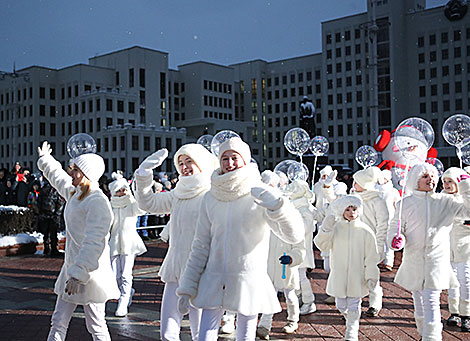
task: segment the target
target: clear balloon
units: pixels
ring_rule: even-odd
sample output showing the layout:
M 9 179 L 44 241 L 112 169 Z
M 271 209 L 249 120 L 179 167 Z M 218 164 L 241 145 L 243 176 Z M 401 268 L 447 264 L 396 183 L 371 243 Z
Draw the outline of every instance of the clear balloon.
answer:
M 356 161 L 364 168 L 367 168 L 376 165 L 379 159 L 379 156 L 377 151 L 372 147 L 368 145 L 364 145 L 357 149 L 355 156 Z
M 298 180 L 307 181 L 309 175 L 309 171 L 306 165 L 302 163 L 295 161 L 289 166 L 289 167 L 287 171 L 287 176 L 290 181 L 294 181 Z
M 221 143 L 222 143 L 228 139 L 235 137 L 240 137 L 238 134 L 230 130 L 225 130 L 217 133 L 213 138 L 211 142 L 211 150 L 214 155 L 218 157 L 219 148 Z
M 77 157 L 80 155 L 90 153 L 96 153 L 97 148 L 95 140 L 90 135 L 83 133 L 79 133 L 74 135 L 68 140 L 67 145 L 67 151 L 69 155 L 72 159 Z
M 315 137 L 311 139 L 309 146 L 310 149 L 315 156 L 321 156 L 325 155 L 328 151 L 329 147 L 329 144 L 328 139 L 322 136 L 315 136 Z
M 394 132 L 394 145 L 391 149 L 395 152 L 400 152 L 405 159 L 412 160 L 419 159 L 424 156 L 421 162 L 424 161 L 428 150 L 431 148 L 434 141 L 434 132 L 432 126 L 424 119 L 414 117 L 403 120 Z
M 448 118 L 444 123 L 442 127 L 442 134 L 444 138 L 449 144 L 454 146 L 460 149 L 462 147 L 470 142 L 470 117 L 466 115 L 461 114 L 457 114 Z
M 199 144 L 206 148 L 207 150 L 211 151 L 211 143 L 213 139 L 213 136 L 208 134 L 198 137 L 197 144 Z
M 289 153 L 300 156 L 304 154 L 308 150 L 310 143 L 310 138 L 308 134 L 304 129 L 300 128 L 291 128 L 286 134 L 284 138 L 284 144 Z
M 283 160 L 275 166 L 274 171 L 276 174 L 280 175 L 280 173 L 282 173 L 286 176 L 287 176 L 288 170 L 290 165 L 297 161 L 291 160 Z
M 426 163 L 428 163 L 432 165 L 437 169 L 439 177 L 443 174 L 444 170 L 444 166 L 442 162 L 439 159 L 430 157 L 426 159 Z
M 468 165 L 470 165 L 470 143 L 462 147 L 460 151 L 460 158 L 462 162 Z

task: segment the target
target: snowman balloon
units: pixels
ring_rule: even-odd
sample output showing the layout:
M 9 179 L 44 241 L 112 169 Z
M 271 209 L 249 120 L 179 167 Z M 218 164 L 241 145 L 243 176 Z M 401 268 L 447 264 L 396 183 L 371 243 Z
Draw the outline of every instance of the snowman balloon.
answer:
M 385 130 L 380 133 L 375 142 L 374 147 L 377 151 L 382 152 L 382 161 L 378 167 L 382 169 L 389 169 L 392 173 L 392 182 L 395 188 L 400 190 L 404 187 L 406 179 L 405 178 L 407 171 L 416 164 L 425 162 L 428 157 L 437 158 L 437 150 L 431 147 L 434 141 L 434 132 L 431 125 L 423 119 L 414 117 L 405 120 L 391 133 Z

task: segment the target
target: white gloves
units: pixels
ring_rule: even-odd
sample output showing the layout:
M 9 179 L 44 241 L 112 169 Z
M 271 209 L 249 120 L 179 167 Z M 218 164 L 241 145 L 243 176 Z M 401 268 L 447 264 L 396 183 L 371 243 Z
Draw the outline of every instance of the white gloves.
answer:
M 74 295 L 78 293 L 80 289 L 81 284 L 82 285 L 80 281 L 72 277 L 66 281 L 65 293 L 66 293 L 69 295 Z
M 152 154 L 145 159 L 140 165 L 137 171 L 138 175 L 145 176 L 147 176 L 151 174 L 153 169 L 159 167 L 167 157 L 168 155 L 168 150 L 164 148 L 163 148 Z
M 331 186 L 331 185 L 336 178 L 338 173 L 337 170 L 333 170 L 335 171 L 331 172 L 325 180 L 323 180 L 323 185 L 327 187 Z
M 190 296 L 186 295 L 181 295 L 178 299 L 178 311 L 183 315 L 185 315 L 189 313 L 190 309 L 189 310 L 190 305 L 189 300 L 190 300 Z
M 372 291 L 376 286 L 378 282 L 378 280 L 374 280 L 370 279 L 368 280 L 367 281 L 367 286 L 370 291 Z
M 251 190 L 251 194 L 255 199 L 255 203 L 265 208 L 273 211 L 279 209 L 282 204 L 282 200 L 280 196 L 274 188 L 270 187 L 253 187 Z
M 330 215 L 326 216 L 322 223 L 321 228 L 324 232 L 328 233 L 333 231 L 334 230 L 334 226 L 336 222 L 336 217 L 333 215 Z
M 52 151 L 50 144 L 46 141 L 44 141 L 41 147 L 38 147 L 38 151 L 39 157 L 41 157 L 45 155 L 49 155 L 53 152 Z

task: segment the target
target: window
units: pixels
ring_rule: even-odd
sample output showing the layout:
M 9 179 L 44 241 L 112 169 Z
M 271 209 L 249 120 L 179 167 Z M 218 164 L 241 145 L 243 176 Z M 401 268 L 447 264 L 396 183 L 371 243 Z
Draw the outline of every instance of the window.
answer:
M 453 35 L 454 39 L 452 40 L 456 41 L 460 41 L 461 39 L 461 31 L 459 30 L 454 30 Z
M 121 113 L 124 112 L 124 101 L 120 100 L 118 100 L 117 103 L 117 111 Z
M 132 150 L 134 151 L 138 151 L 139 149 L 139 136 L 132 135 Z
M 425 112 L 426 114 L 426 103 L 420 103 L 420 113 L 424 114 Z
M 129 86 L 130 88 L 134 87 L 134 70 L 135 69 L 131 68 L 129 70 Z
M 336 48 L 335 52 L 335 56 L 336 58 L 341 57 L 341 48 Z
M 430 54 L 430 62 L 435 62 L 437 59 L 437 55 L 436 51 L 431 51 Z
M 462 72 L 462 68 L 461 64 L 455 64 L 454 67 L 454 74 L 456 75 L 460 75 Z
M 145 87 L 145 69 L 141 68 L 139 70 L 139 83 L 140 87 Z
M 361 35 L 361 33 L 360 29 L 356 28 L 358 29 L 355 29 L 355 39 L 360 39 Z
M 106 99 L 106 110 L 108 111 L 112 111 L 113 109 L 113 103 L 112 99 Z
M 331 44 L 332 42 L 332 38 L 331 34 L 327 34 L 326 37 L 326 44 Z
M 430 71 L 430 78 L 436 78 L 437 76 L 437 68 L 431 68 Z
M 437 86 L 436 84 L 432 84 L 431 87 L 431 96 L 437 96 Z
M 50 88 L 50 98 L 51 100 L 55 100 L 56 98 L 56 92 L 55 88 Z M 23 99 L 26 99 L 26 96 L 24 96 L 25 98 Z
M 335 42 L 337 43 L 341 41 L 341 33 L 336 33 L 335 36 Z
M 449 83 L 445 83 L 441 86 L 443 87 L 442 90 L 443 94 L 449 94 Z
M 429 37 L 429 45 L 435 45 L 436 43 L 436 36 L 435 34 L 431 34 Z
M 443 44 L 448 42 L 448 32 L 442 32 L 441 35 L 441 43 Z
M 460 58 L 461 56 L 461 48 L 459 47 L 454 47 L 454 58 Z
M 417 43 L 418 47 L 424 47 L 424 38 L 425 37 L 422 36 L 418 37 L 418 41 Z
M 327 59 L 331 59 L 332 57 L 332 51 L 333 50 L 329 49 L 325 52 L 327 52 L 326 55 Z
M 441 54 L 441 59 L 443 60 L 447 60 L 449 56 L 448 49 L 442 49 Z
M 426 97 L 426 87 L 424 86 L 420 86 L 419 89 L 419 97 Z
M 443 66 L 442 69 L 442 76 L 444 77 L 449 75 L 449 66 Z
M 419 80 L 421 80 L 425 79 L 425 69 L 420 69 L 419 72 Z
M 346 56 L 350 56 L 351 54 L 351 46 L 346 46 L 345 49 L 345 54 Z
M 424 63 L 425 59 L 424 58 L 424 53 L 419 53 L 418 56 L 418 63 Z
M 455 92 L 457 93 L 461 93 L 462 91 L 462 83 L 461 81 L 457 81 L 454 86 L 455 88 Z

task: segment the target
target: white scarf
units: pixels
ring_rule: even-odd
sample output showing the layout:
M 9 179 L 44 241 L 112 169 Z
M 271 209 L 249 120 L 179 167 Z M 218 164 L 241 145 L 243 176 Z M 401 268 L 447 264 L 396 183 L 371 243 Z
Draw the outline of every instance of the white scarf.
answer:
M 257 165 L 253 163 L 249 164 L 230 172 L 223 174 L 219 174 L 220 168 L 214 171 L 211 177 L 211 189 L 210 191 L 216 199 L 226 202 L 235 200 L 250 193 L 253 186 L 257 184 L 261 184 L 261 177 Z
M 202 172 L 193 175 L 187 176 L 180 176 L 175 188 L 172 192 L 174 193 L 175 197 L 181 200 L 190 199 L 195 197 L 204 192 L 208 191 L 210 188 L 210 177 L 208 172 Z
M 127 206 L 131 204 L 136 201 L 135 200 L 134 197 L 129 194 L 127 194 L 125 195 L 120 197 L 113 195 L 111 198 L 111 204 L 112 208 L 122 208 Z

